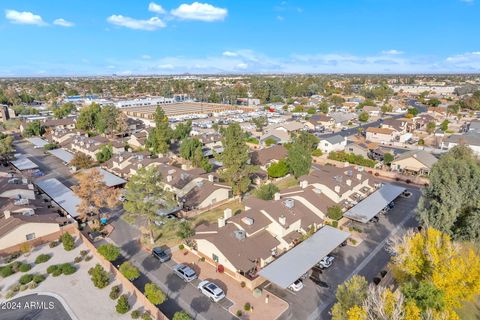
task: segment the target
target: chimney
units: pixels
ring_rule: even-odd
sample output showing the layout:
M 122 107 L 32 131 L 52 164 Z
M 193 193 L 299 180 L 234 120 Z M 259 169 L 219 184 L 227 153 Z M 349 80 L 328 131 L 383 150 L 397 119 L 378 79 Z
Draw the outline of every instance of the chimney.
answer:
M 362 179 L 362 175 L 359 173 L 358 172 L 357 176 L 356 176 L 358 180 L 361 180 Z
M 28 184 L 28 189 L 30 190 L 34 190 L 34 185 L 32 184 Z
M 274 195 L 274 200 L 278 201 L 279 199 L 280 201 L 280 196 L 281 198 L 280 193 L 276 192 Z
M 210 174 L 209 176 L 208 174 L 208 181 L 213 182 L 214 182 L 214 176 Z
M 347 179 L 346 182 L 347 185 L 350 186 L 351 186 L 352 182 L 351 179 Z
M 340 192 L 340 185 L 339 187 L 338 185 L 334 187 L 335 192 L 338 193 Z
M 170 175 L 167 175 L 167 182 L 171 182 L 173 179 L 174 178 Z
M 8 210 L 5 210 L 4 213 L 4 218 L 6 219 L 10 218 L 11 214 L 12 213 Z
M 225 221 L 230 218 L 232 217 L 232 209 L 230 208 L 226 208 L 224 211 L 224 219 Z
M 225 226 L 225 219 L 223 218 L 218 218 L 218 227 L 221 228 Z
M 279 223 L 283 226 L 287 225 L 286 224 L 286 217 L 283 215 L 282 214 L 279 218 Z
M 307 188 L 308 185 L 308 181 L 306 180 L 302 180 L 300 183 L 300 187 L 303 189 Z

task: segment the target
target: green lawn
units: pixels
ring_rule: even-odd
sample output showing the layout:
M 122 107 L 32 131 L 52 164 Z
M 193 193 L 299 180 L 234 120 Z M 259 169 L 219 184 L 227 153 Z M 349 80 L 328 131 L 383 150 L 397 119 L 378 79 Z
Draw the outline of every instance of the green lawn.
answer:
M 298 184 L 298 180 L 293 176 L 291 176 L 284 179 L 274 183 L 277 187 L 281 190 L 287 189 L 291 187 L 299 185 Z
M 473 302 L 469 302 L 464 305 L 464 307 L 456 311 L 462 320 L 476 320 L 480 319 L 480 296 L 477 296 L 475 300 Z

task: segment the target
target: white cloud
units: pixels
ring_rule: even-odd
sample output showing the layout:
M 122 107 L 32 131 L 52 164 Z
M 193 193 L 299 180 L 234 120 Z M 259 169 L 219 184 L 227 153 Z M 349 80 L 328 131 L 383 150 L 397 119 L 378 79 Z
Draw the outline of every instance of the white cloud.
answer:
M 142 56 L 141 54 L 141 59 L 148 60 L 150 60 L 152 57 L 151 56 L 147 54 L 143 54 Z
M 278 15 L 276 18 L 277 20 L 282 21 L 285 19 L 283 16 Z
M 171 70 L 175 68 L 176 67 L 172 64 L 161 64 L 156 66 L 158 67 L 156 68 L 162 69 L 166 69 Z
M 108 16 L 107 21 L 112 24 L 132 29 L 139 30 L 153 31 L 165 27 L 166 25 L 161 19 L 157 17 L 153 17 L 147 20 L 141 20 L 128 17 L 120 15 L 113 15 L 109 17 Z
M 25 11 L 21 12 L 14 10 L 7 10 L 6 9 L 5 14 L 6 19 L 10 21 L 11 23 L 20 24 L 34 25 L 41 26 L 47 25 L 48 24 L 44 21 L 40 15 L 33 14 L 32 12 L 27 12 Z
M 194 2 L 191 4 L 182 4 L 177 8 L 171 11 L 172 15 L 180 19 L 187 20 L 196 20 L 210 22 L 224 20 L 228 13 L 227 9 L 223 8 L 216 7 L 212 5 L 205 3 Z
M 223 56 L 228 57 L 234 57 L 238 56 L 238 53 L 230 51 L 224 51 L 222 54 Z
M 248 64 L 244 63 L 240 63 L 236 65 L 236 68 L 244 70 L 248 68 Z
M 399 55 L 404 53 L 405 52 L 401 51 L 395 49 L 391 49 L 389 50 L 385 50 L 381 52 L 382 54 L 391 55 Z
M 70 27 L 74 26 L 74 23 L 66 20 L 62 18 L 58 18 L 53 21 L 53 24 L 56 25 L 64 27 Z
M 475 1 L 473 0 L 459 0 L 462 2 L 468 3 L 472 3 Z
M 149 11 L 152 12 L 159 14 L 165 14 L 166 12 L 164 8 L 160 5 L 156 3 L 152 2 L 150 2 L 148 8 Z

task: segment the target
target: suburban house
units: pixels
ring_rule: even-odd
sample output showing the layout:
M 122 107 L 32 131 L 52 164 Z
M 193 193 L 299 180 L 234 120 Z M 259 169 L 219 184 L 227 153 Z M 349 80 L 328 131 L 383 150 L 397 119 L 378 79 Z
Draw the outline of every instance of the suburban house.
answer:
M 398 171 L 405 174 L 410 174 L 427 175 L 431 171 L 432 167 L 438 160 L 437 158 L 430 153 L 423 150 L 412 150 L 401 154 L 391 163 L 391 167 L 393 171 Z
M 327 167 L 317 167 L 310 175 L 299 177 L 300 185 L 275 194 L 273 200 L 268 201 L 250 197 L 244 200 L 245 210 L 234 215 L 231 209 L 226 209 L 223 216 L 218 219 L 217 223 L 207 223 L 199 225 L 195 230 L 195 235 L 190 239 L 192 249 L 199 255 L 218 268 L 222 268 L 227 273 L 239 281 L 245 282 L 248 288 L 252 289 L 266 280 L 258 276 L 259 272 L 291 250 L 295 250 L 296 246 L 304 240 L 306 234 L 316 233 L 323 229 L 329 207 L 337 205 L 345 210 L 353 206 L 375 190 L 377 186 L 369 174 L 350 166 L 345 168 Z
M 368 127 L 366 130 L 366 139 L 367 141 L 379 143 L 384 144 L 389 143 L 395 140 L 395 139 L 397 132 L 395 129 L 387 128 Z
M 45 120 L 42 124 L 46 129 L 51 128 L 49 129 L 56 130 L 71 130 L 75 129 L 76 122 L 76 118 L 70 117 L 71 118 L 55 119 L 51 119 Z
M 338 128 L 339 127 L 345 126 L 349 124 L 351 122 L 356 121 L 357 117 L 357 114 L 350 112 L 332 112 L 334 113 L 330 113 L 330 117 L 332 117 L 334 121 L 335 125 L 334 126 Z
M 441 148 L 449 150 L 457 145 L 462 144 L 466 145 L 472 149 L 472 150 L 477 156 L 480 155 L 480 132 L 475 130 L 470 129 L 470 131 L 463 135 L 451 135 L 446 138 L 441 144 Z
M 144 129 L 137 132 L 131 134 L 128 138 L 126 142 L 127 142 L 129 146 L 136 148 L 141 148 L 145 147 L 146 141 L 148 137 L 148 133 L 150 133 L 145 129 Z
M 370 117 L 379 117 L 381 114 L 381 109 L 379 107 L 373 106 L 364 106 L 363 109 L 363 111 L 367 112 Z
M 382 161 L 385 153 L 386 153 L 386 151 L 379 147 L 378 144 L 374 143 L 349 143 L 345 148 L 345 152 L 351 153 L 362 156 L 365 158 L 368 158 L 379 161 Z
M 282 144 L 290 142 L 291 138 L 289 133 L 287 131 L 274 129 L 266 132 L 261 136 L 259 140 L 261 145 L 266 145 L 268 140 L 269 142 L 270 140 L 276 142 L 273 144 Z
M 257 150 L 250 153 L 251 164 L 260 166 L 261 169 L 266 170 L 271 164 L 283 159 L 287 157 L 288 151 L 284 146 L 280 145 L 275 145 L 270 147 Z
M 73 222 L 73 220 L 59 215 L 55 209 L 42 199 L 37 197 L 34 191 L 34 186 L 25 178 L 12 171 L 8 172 L 2 170 L 0 173 L 0 251 L 12 247 L 17 246 L 25 242 L 53 234 L 61 230 L 61 226 Z
M 344 151 L 345 148 L 347 144 L 347 138 L 340 135 L 335 135 L 330 137 L 323 139 L 320 140 L 317 148 L 321 150 L 324 153 L 329 153 L 333 151 Z
M 306 126 L 311 130 L 320 130 L 333 128 L 335 126 L 335 122 L 333 118 L 329 116 L 322 114 L 318 115 L 314 115 L 306 122 Z

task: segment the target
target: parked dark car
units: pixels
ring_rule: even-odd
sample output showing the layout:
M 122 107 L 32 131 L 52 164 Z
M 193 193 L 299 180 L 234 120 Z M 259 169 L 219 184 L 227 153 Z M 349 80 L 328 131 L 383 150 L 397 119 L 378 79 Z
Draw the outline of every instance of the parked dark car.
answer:
M 166 252 L 167 251 L 159 247 L 155 247 L 152 251 L 152 256 L 153 256 L 159 260 L 161 262 L 166 262 L 170 260 L 171 259 L 171 255 Z

